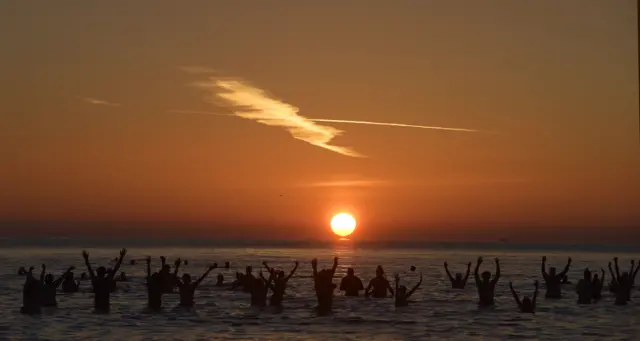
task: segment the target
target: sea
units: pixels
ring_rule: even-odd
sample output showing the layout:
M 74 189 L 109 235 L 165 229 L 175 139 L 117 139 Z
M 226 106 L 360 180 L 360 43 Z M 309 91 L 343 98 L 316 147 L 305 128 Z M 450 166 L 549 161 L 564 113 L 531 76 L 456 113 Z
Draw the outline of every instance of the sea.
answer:
M 603 299 L 596 304 L 579 306 L 574 284 L 581 278 L 584 267 L 599 272 L 615 256 L 619 257 L 622 270 L 628 270 L 630 259 L 640 260 L 638 245 L 532 245 L 503 243 L 360 243 L 348 240 L 321 242 L 261 241 L 163 240 L 46 238 L 28 239 L 0 239 L 0 340 L 343 340 L 640 340 L 640 290 L 633 290 L 631 303 L 626 306 L 614 306 L 612 294 L 605 290 Z M 93 313 L 89 281 L 81 282 L 81 292 L 72 294 L 58 293 L 58 307 L 45 310 L 39 317 L 20 314 L 24 277 L 17 275 L 17 268 L 34 266 L 39 274 L 41 264 L 46 264 L 48 272 L 59 275 L 73 264 L 77 276 L 85 270 L 81 253 L 86 248 L 93 266 L 110 266 L 122 247 L 129 249 L 121 270 L 130 278 L 127 282 L 119 282 L 117 291 L 112 295 L 111 312 L 106 315 Z M 425 280 L 412 298 L 408 307 L 395 308 L 393 298 L 383 299 L 345 297 L 336 291 L 333 315 L 317 316 L 314 310 L 316 303 L 312 282 L 311 260 L 317 257 L 320 267 L 330 268 L 334 256 L 339 258 L 335 284 L 352 266 L 366 286 L 378 265 L 382 265 L 389 280 L 399 272 L 402 284 L 410 287 L 417 283 L 421 272 Z M 231 269 L 215 269 L 196 291 L 196 308 L 188 312 L 177 308 L 178 294 L 164 295 L 164 312 L 150 314 L 146 309 L 145 256 L 151 256 L 154 269 L 160 266 L 160 256 L 166 256 L 170 265 L 178 257 L 189 262 L 181 271 L 197 277 L 216 261 L 220 266 L 229 260 Z M 289 283 L 282 310 L 251 308 L 248 294 L 214 286 L 217 274 L 221 272 L 230 283 L 237 272 L 251 264 L 256 275 L 263 261 L 289 272 L 297 259 L 301 265 Z M 500 258 L 502 275 L 496 289 L 496 306 L 492 309 L 480 309 L 477 304 L 477 294 L 472 276 L 465 290 L 452 290 L 442 264 L 447 260 L 452 273 L 465 271 L 467 262 L 475 262 L 479 255 L 485 258 L 481 270 L 495 271 L 494 257 Z M 541 256 L 547 256 L 547 264 L 561 271 L 570 256 L 573 261 L 563 299 L 546 300 L 542 284 L 535 315 L 520 313 L 508 287 L 510 280 L 520 295 L 533 295 L 535 279 L 542 281 Z M 130 265 L 130 259 L 139 260 L 135 265 Z

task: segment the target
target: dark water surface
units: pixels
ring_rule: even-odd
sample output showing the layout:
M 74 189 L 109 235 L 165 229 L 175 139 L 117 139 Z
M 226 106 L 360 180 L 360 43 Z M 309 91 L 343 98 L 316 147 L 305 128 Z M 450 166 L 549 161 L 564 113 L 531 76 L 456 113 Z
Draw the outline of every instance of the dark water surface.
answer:
M 578 307 L 573 285 L 565 286 L 565 298 L 561 300 L 544 300 L 542 288 L 536 316 L 519 314 L 508 290 L 508 281 L 512 280 L 520 294 L 532 294 L 534 279 L 540 279 L 540 256 L 547 255 L 549 264 L 562 270 L 569 255 L 575 260 L 569 278 L 575 283 L 586 266 L 592 269 L 604 268 L 614 255 L 620 256 L 622 268 L 626 270 L 630 259 L 640 257 L 628 248 L 584 246 L 507 246 L 503 244 L 465 245 L 446 244 L 424 247 L 386 248 L 382 245 L 355 245 L 348 243 L 292 245 L 284 243 L 245 243 L 243 247 L 223 247 L 225 243 L 200 241 L 158 242 L 124 241 L 98 242 L 89 240 L 63 239 L 31 241 L 3 239 L 0 254 L 0 339 L 5 340 L 278 340 L 445 340 L 640 340 L 640 294 L 634 290 L 632 304 L 622 307 L 613 306 L 613 296 L 607 292 L 598 304 Z M 77 276 L 84 270 L 80 249 L 87 248 L 95 265 L 107 265 L 109 260 L 117 256 L 119 247 L 129 247 L 129 253 L 122 268 L 130 276 L 130 282 L 119 284 L 119 290 L 112 297 L 112 312 L 108 315 L 92 314 L 92 294 L 87 292 L 58 296 L 59 307 L 36 317 L 20 315 L 23 278 L 15 274 L 19 266 L 34 266 L 39 273 L 40 263 L 46 263 L 50 272 L 60 273 L 70 265 L 76 266 Z M 337 295 L 334 303 L 335 314 L 328 317 L 318 317 L 312 312 L 316 302 L 312 287 L 310 260 L 317 256 L 322 267 L 330 267 L 333 255 L 340 257 L 338 276 L 344 276 L 347 267 L 354 267 L 365 283 L 372 277 L 378 264 L 383 264 L 390 280 L 395 271 L 402 274 L 404 284 L 412 285 L 421 270 L 426 278 L 408 308 L 395 308 L 392 299 L 347 298 Z M 170 264 L 177 256 L 190 261 L 184 270 L 195 276 L 203 272 L 210 263 L 231 261 L 232 270 L 215 270 L 196 292 L 196 312 L 185 312 L 174 309 L 178 302 L 178 295 L 165 295 L 165 312 L 153 315 L 145 312 L 144 262 L 128 266 L 128 258 L 143 258 L 147 255 L 154 256 L 154 266 L 159 266 L 159 255 L 166 255 Z M 283 312 L 250 308 L 248 294 L 214 287 L 215 277 L 221 271 L 230 282 L 235 271 L 252 264 L 257 271 L 263 260 L 288 271 L 297 259 L 301 264 L 298 272 L 289 283 Z M 477 295 L 471 279 L 466 289 L 459 291 L 451 290 L 442 265 L 448 259 L 452 272 L 465 270 L 465 264 L 480 255 L 486 257 L 482 269 L 494 271 L 493 257 L 501 257 L 502 277 L 496 290 L 496 308 L 491 310 L 478 310 Z M 83 281 L 81 291 L 88 291 L 90 283 Z M 415 274 L 409 271 L 410 265 L 419 267 Z

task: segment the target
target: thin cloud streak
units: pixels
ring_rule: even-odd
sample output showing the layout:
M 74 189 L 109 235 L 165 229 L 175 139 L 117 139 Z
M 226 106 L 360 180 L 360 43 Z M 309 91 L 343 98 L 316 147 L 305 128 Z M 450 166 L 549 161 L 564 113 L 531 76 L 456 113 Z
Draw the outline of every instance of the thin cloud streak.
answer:
M 387 185 L 391 184 L 387 181 L 379 180 L 349 180 L 347 181 L 331 181 L 317 182 L 305 184 L 300 185 L 300 187 L 370 187 Z
M 121 105 L 119 104 L 106 101 L 90 97 L 82 97 L 79 99 L 81 99 L 86 102 L 92 104 L 97 105 L 112 106 L 117 107 Z
M 496 133 L 489 131 L 461 128 L 454 128 L 434 126 L 415 125 L 398 123 L 377 122 L 369 121 L 348 120 L 326 119 L 322 119 L 308 118 L 308 120 L 314 122 L 337 123 L 353 124 L 372 125 L 396 127 L 401 127 L 425 129 L 450 131 L 469 132 L 475 132 Z M 201 111 L 181 110 L 169 110 L 169 112 L 178 113 L 208 115 L 223 116 L 238 116 L 236 115 Z
M 252 120 L 266 125 L 283 127 L 295 138 L 316 146 L 347 156 L 356 157 L 363 157 L 365 156 L 349 148 L 330 144 L 331 140 L 337 136 L 341 135 L 343 131 L 330 126 L 320 125 L 298 114 L 299 108 L 273 98 L 260 89 L 238 80 L 226 79 L 219 79 L 211 77 L 209 82 L 199 82 L 193 85 L 205 88 L 213 93 L 213 100 L 218 99 L 222 100 L 227 107 L 234 112 L 235 116 Z

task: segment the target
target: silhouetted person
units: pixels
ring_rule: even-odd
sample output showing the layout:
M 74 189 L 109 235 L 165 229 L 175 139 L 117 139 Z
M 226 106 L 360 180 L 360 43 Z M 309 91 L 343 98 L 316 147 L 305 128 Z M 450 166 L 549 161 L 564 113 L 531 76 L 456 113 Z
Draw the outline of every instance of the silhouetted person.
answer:
M 565 285 L 569 285 L 573 283 L 572 282 L 568 280 L 568 276 L 566 275 L 564 276 L 563 276 L 561 284 Z
M 453 289 L 464 289 L 465 287 L 470 274 L 470 270 L 472 263 L 470 262 L 469 261 L 468 265 L 465 277 L 463 278 L 461 273 L 456 273 L 455 279 L 454 276 L 453 278 L 448 268 L 448 264 L 445 260 L 444 265 L 444 267 L 447 275 L 451 283 Z
M 28 273 L 26 269 L 25 268 L 21 266 L 18 271 L 18 275 L 21 275 L 22 276 L 27 274 Z
M 229 261 L 225 261 L 225 268 L 226 270 L 230 269 L 230 265 Z
M 252 292 L 252 288 L 251 287 L 255 282 L 255 278 L 252 273 L 252 266 L 247 266 L 245 270 L 245 274 L 242 278 L 243 283 L 242 284 L 244 293 L 245 292 L 250 293 Z
M 333 292 L 337 286 L 333 283 L 333 277 L 338 264 L 338 257 L 334 257 L 333 267 L 329 270 L 327 269 L 317 270 L 317 259 L 312 259 L 312 264 L 314 283 L 314 287 L 318 303 L 317 309 L 318 315 L 326 315 L 332 311 Z
M 364 290 L 363 283 L 359 277 L 355 276 L 353 268 L 348 268 L 346 276 L 342 278 L 340 285 L 340 291 L 345 291 L 344 295 L 353 297 L 355 296 L 359 296 L 359 291 Z
M 45 264 L 42 264 L 42 273 L 43 279 L 41 278 L 42 283 L 41 294 L 41 305 L 44 307 L 56 307 L 57 303 L 56 296 L 58 287 L 61 285 L 65 277 L 75 268 L 72 266 L 59 278 L 55 280 L 53 274 L 47 274 L 45 277 L 46 268 Z
M 26 274 L 26 278 L 23 287 L 23 305 L 21 308 L 21 313 L 26 314 L 39 314 L 41 311 L 41 301 L 40 297 L 41 287 L 41 282 L 33 276 L 33 272 L 34 268 L 31 266 Z
M 479 256 L 474 272 L 474 277 L 478 292 L 479 296 L 479 304 L 482 306 L 494 306 L 494 299 L 495 287 L 500 277 L 500 268 L 499 259 L 495 257 L 496 271 L 495 277 L 492 281 L 491 277 L 491 273 L 488 271 L 484 271 L 482 274 L 482 281 L 478 273 L 480 266 L 483 262 L 483 258 Z
M 106 268 L 101 266 L 97 270 L 95 274 L 89 261 L 89 254 L 85 251 L 83 251 L 83 255 L 92 283 L 94 294 L 94 310 L 97 312 L 105 313 L 110 311 L 110 295 L 115 285 L 113 279 L 114 275 L 119 269 L 123 259 L 127 252 L 128 251 L 124 248 L 120 251 L 120 256 L 115 266 L 109 275 L 106 274 Z
M 576 287 L 576 291 L 578 295 L 578 304 L 590 304 L 592 299 L 594 295 L 593 290 L 593 282 L 592 278 L 591 273 L 589 269 L 585 269 L 583 273 L 583 278 L 578 283 Z
M 562 290 L 561 281 L 563 277 L 567 274 L 571 265 L 572 261 L 571 257 L 568 258 L 567 264 L 564 270 L 560 273 L 556 275 L 556 267 L 549 267 L 549 273 L 547 273 L 546 268 L 546 256 L 542 256 L 541 271 L 545 281 L 546 285 L 546 289 L 545 298 L 558 299 L 562 297 Z
M 218 267 L 215 263 L 210 266 L 206 272 L 205 272 L 194 282 L 191 281 L 191 276 L 188 274 L 183 274 L 182 280 L 178 280 L 177 284 L 179 289 L 180 297 L 180 306 L 187 308 L 192 308 L 195 302 L 194 301 L 195 290 L 200 284 L 208 275 L 211 271 Z
M 243 288 L 244 282 L 244 274 L 240 273 L 241 272 L 236 272 L 236 279 L 232 282 L 231 289 L 234 290 L 238 288 Z
M 174 271 L 172 274 L 170 265 L 166 264 L 166 259 L 164 256 L 160 256 L 161 260 L 162 268 L 159 274 L 162 285 L 162 289 L 164 293 L 173 293 L 174 289 L 177 284 L 177 274 L 182 261 L 179 257 L 174 263 Z
M 79 291 L 79 287 L 80 283 L 79 282 L 75 277 L 73 272 L 70 272 L 65 275 L 64 281 L 62 283 L 62 291 L 65 293 L 74 293 Z
M 256 307 L 262 307 L 266 306 L 266 302 L 269 288 L 273 289 L 272 285 L 272 281 L 275 275 L 275 271 L 271 271 L 268 279 L 265 278 L 260 270 L 259 274 L 260 278 L 254 278 L 253 281 L 254 283 L 250 285 L 251 291 L 251 306 Z
M 220 287 L 224 286 L 224 275 L 221 273 L 220 272 L 217 276 L 216 287 Z
M 276 275 L 272 276 L 274 277 L 272 287 L 273 292 L 270 301 L 270 306 L 281 306 L 283 301 L 286 288 L 289 280 L 295 273 L 299 265 L 298 261 L 295 261 L 295 265 L 287 277 L 283 271 L 277 271 Z M 276 270 L 268 266 L 267 262 L 263 262 L 263 264 L 267 270 L 271 273 Z
M 592 289 L 593 297 L 592 295 L 593 300 L 597 302 L 601 299 L 601 294 L 604 286 L 605 276 L 605 270 L 601 268 L 601 278 L 599 278 L 598 274 L 595 274 L 592 281 Z
M 161 276 L 158 272 L 151 273 L 151 257 L 147 257 L 146 261 L 147 273 L 147 282 L 146 282 L 148 297 L 148 310 L 156 312 L 162 310 L 162 297 L 164 293 L 164 287 L 163 280 Z
M 387 298 L 387 291 L 393 295 L 394 295 L 394 291 L 389 282 L 384 275 L 384 270 L 380 264 L 376 269 L 376 276 L 370 282 L 368 286 L 365 291 L 365 296 L 368 297 L 372 296 L 375 298 Z
M 535 289 L 532 300 L 531 298 L 525 296 L 521 301 L 518 296 L 518 295 L 514 289 L 511 281 L 509 284 L 510 290 L 521 312 L 526 313 L 535 313 L 537 296 L 539 291 L 539 282 L 536 280 L 534 283 Z
M 395 275 L 395 307 L 404 307 L 408 305 L 408 300 L 419 287 L 423 280 L 422 272 L 420 275 L 420 280 L 411 290 L 407 292 L 407 287 L 403 285 L 399 285 L 400 277 L 397 272 Z
M 628 272 L 624 272 L 620 275 L 618 262 L 618 258 L 616 256 L 614 259 L 615 271 L 617 286 L 615 302 L 616 305 L 626 305 L 628 301 L 630 301 L 631 282 L 631 278 Z

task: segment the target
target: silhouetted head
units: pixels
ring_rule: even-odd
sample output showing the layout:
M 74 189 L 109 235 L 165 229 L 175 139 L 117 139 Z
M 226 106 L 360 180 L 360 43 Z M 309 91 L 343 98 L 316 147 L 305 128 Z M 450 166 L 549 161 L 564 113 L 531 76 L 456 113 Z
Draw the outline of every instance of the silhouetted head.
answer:
M 160 280 L 160 274 L 158 272 L 154 272 L 150 277 L 149 282 L 151 284 L 159 284 Z
M 182 282 L 185 284 L 187 284 L 191 283 L 191 276 L 188 274 L 183 274 L 182 278 Z
M 584 270 L 583 275 L 584 280 L 589 281 L 591 281 L 591 273 L 588 268 Z
M 597 274 L 596 273 L 593 277 L 593 281 L 595 282 L 599 282 L 599 275 Z
M 485 271 L 481 274 L 483 281 L 488 282 L 490 280 L 491 276 L 491 272 L 487 271 Z
M 252 273 L 252 266 L 247 266 L 245 270 L 247 275 L 248 275 Z
M 97 276 L 102 277 L 106 276 L 107 270 L 105 267 L 101 266 L 96 270 L 96 271 Z
M 402 285 L 400 287 L 399 285 L 396 295 L 399 297 L 404 297 L 406 295 L 407 291 L 407 290 L 406 286 Z
M 456 281 L 462 281 L 462 277 L 463 278 L 461 273 L 456 273 L 455 277 Z
M 241 280 L 243 275 L 242 273 L 238 272 L 236 272 L 236 278 L 237 280 Z
M 65 280 L 73 280 L 75 275 L 74 274 L 73 272 L 68 272 L 65 276 Z
M 551 276 L 555 276 L 556 274 L 556 268 L 554 267 L 550 267 L 549 270 L 549 275 Z
M 533 307 L 533 305 L 532 300 L 528 297 L 524 297 L 522 300 L 522 310 L 529 311 L 531 311 Z
M 278 271 L 277 274 L 277 278 L 280 279 L 284 279 L 285 277 L 285 272 L 283 271 Z
M 50 284 L 53 283 L 54 279 L 54 276 L 51 274 L 47 274 L 45 277 L 45 282 L 46 284 Z
M 376 269 L 376 276 L 378 277 L 382 277 L 384 275 L 384 271 L 381 265 L 378 265 Z
M 350 276 L 354 276 L 354 269 L 352 268 L 348 268 L 347 271 L 347 275 Z

